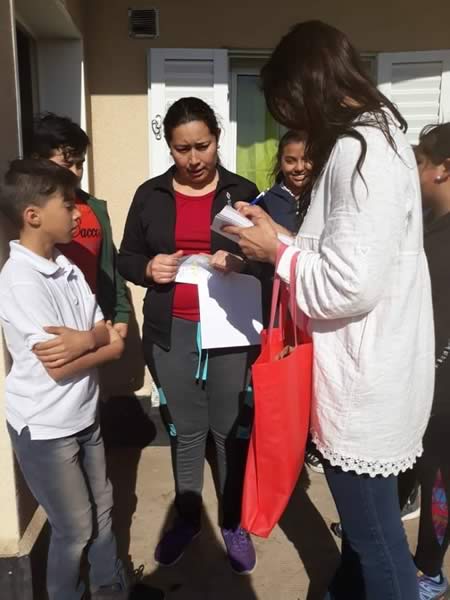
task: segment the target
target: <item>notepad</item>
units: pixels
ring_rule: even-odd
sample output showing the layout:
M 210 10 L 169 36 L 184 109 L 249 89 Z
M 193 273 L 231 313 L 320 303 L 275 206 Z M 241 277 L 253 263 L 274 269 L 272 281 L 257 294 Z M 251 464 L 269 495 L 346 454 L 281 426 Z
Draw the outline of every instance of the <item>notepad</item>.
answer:
M 233 234 L 227 233 L 222 230 L 222 227 L 229 225 L 241 227 L 252 227 L 253 225 L 250 219 L 244 216 L 231 206 L 227 205 L 215 216 L 211 226 L 211 230 L 237 243 L 239 242 L 239 236 Z
M 245 228 L 253 227 L 252 221 L 243 215 L 231 206 L 227 205 L 216 215 L 211 226 L 211 230 L 227 238 L 236 243 L 239 243 L 239 236 L 222 231 L 222 227 L 229 225 Z M 281 242 L 287 245 L 292 245 L 295 239 L 291 237 L 280 233 L 276 235 Z

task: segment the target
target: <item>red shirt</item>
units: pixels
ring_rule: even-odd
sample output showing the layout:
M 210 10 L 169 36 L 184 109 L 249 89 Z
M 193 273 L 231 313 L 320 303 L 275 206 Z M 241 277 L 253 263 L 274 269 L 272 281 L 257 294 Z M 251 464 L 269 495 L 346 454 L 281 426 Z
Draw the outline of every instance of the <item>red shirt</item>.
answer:
M 211 254 L 211 232 L 210 228 L 212 207 L 215 191 L 201 196 L 190 196 L 177 192 L 175 193 L 176 209 L 175 240 L 176 250 L 183 250 L 185 256 L 200 253 Z M 177 283 L 175 288 L 172 315 L 185 320 L 199 321 L 199 307 L 197 285 Z
M 76 200 L 76 206 L 81 214 L 76 231 L 71 242 L 67 244 L 57 245 L 60 251 L 80 268 L 94 294 L 96 290 L 99 258 L 102 240 L 102 232 L 100 224 L 95 214 L 91 208 L 87 203 Z

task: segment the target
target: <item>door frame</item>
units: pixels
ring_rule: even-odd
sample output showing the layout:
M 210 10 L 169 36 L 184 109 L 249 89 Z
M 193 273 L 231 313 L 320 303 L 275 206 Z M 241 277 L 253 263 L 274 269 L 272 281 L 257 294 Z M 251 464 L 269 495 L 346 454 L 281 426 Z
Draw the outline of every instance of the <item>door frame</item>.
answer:
M 230 133 L 229 146 L 230 166 L 231 172 L 236 172 L 237 164 L 237 107 L 238 79 L 240 75 L 254 76 L 258 76 L 260 72 L 260 68 L 256 67 L 236 67 L 230 69 Z

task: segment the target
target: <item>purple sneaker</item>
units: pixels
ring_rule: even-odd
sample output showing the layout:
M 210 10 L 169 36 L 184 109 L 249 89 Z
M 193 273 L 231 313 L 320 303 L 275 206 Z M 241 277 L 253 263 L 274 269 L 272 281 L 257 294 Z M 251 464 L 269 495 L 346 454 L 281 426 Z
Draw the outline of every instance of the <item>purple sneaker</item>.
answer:
M 187 547 L 200 533 L 200 527 L 196 527 L 187 521 L 181 520 L 177 520 L 172 529 L 168 530 L 158 544 L 155 551 L 155 560 L 160 566 L 167 567 L 172 566 L 181 559 Z
M 222 528 L 222 533 L 230 563 L 233 571 L 240 575 L 244 575 L 252 573 L 256 566 L 256 553 L 250 535 L 240 527 L 233 529 L 226 529 Z

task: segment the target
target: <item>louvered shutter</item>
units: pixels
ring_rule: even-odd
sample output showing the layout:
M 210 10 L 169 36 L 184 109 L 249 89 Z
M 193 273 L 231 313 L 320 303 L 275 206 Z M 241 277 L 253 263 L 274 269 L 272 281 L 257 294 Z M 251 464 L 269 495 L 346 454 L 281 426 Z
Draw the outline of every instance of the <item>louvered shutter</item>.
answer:
M 172 49 L 153 49 L 149 50 L 148 67 L 149 95 L 150 159 L 150 175 L 154 176 L 162 173 L 171 165 L 171 160 L 163 133 L 162 122 L 169 106 L 179 98 L 187 96 L 197 96 L 213 107 L 219 119 L 222 132 L 220 143 L 220 155 L 222 163 L 227 167 L 229 163 L 228 143 L 229 131 L 228 68 L 228 56 L 226 50 L 190 49 L 170 48 Z
M 425 125 L 443 122 L 450 120 L 450 51 L 442 51 L 380 54 L 378 58 L 378 84 L 382 93 L 395 103 L 408 123 L 408 138 L 411 143 L 417 143 L 419 134 Z

